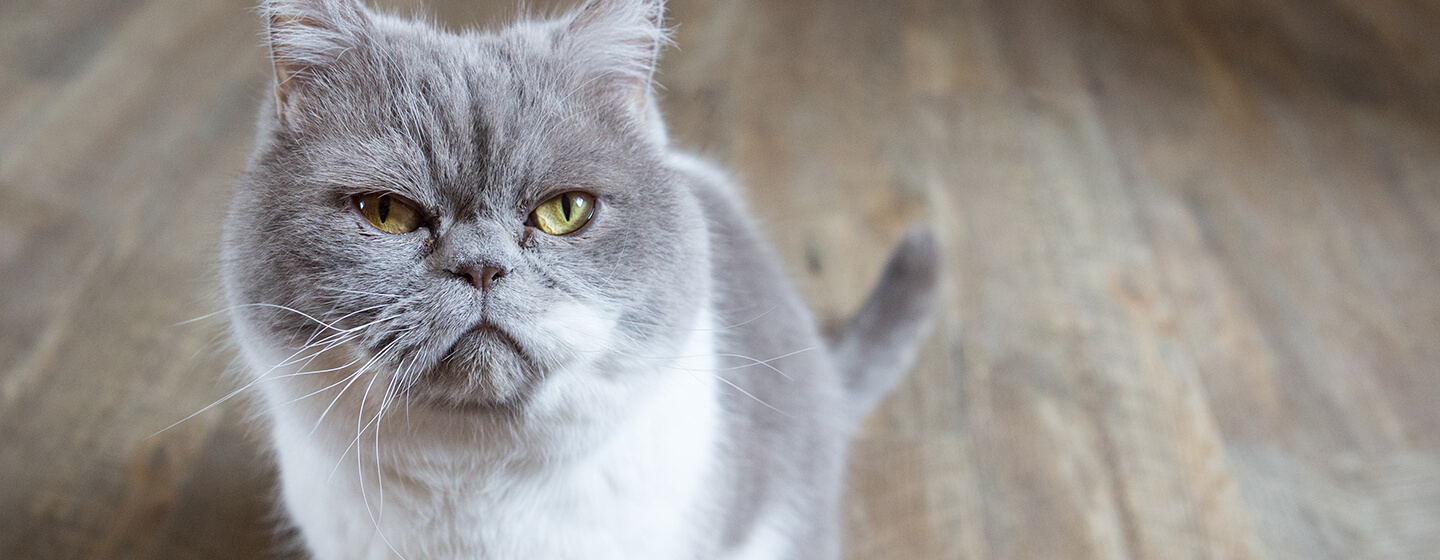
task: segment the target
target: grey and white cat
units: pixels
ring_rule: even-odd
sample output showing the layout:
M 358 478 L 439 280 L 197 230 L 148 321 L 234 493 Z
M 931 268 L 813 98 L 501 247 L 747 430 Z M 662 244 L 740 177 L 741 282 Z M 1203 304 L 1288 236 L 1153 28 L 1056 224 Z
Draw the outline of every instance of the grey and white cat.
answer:
M 832 559 L 839 556 L 838 508 L 847 440 L 859 419 L 911 364 L 936 299 L 937 253 L 933 237 L 917 229 L 895 251 L 873 296 L 835 339 L 826 341 L 742 208 L 732 184 L 715 167 L 671 148 L 652 91 L 652 71 L 666 38 L 661 0 L 593 0 L 555 19 L 522 21 L 496 32 L 445 33 L 426 24 L 376 13 L 351 0 L 273 0 L 263 4 L 276 70 L 275 94 L 260 116 L 256 148 L 240 181 L 224 227 L 223 279 L 238 345 L 271 435 L 286 511 L 311 556 L 321 559 Z

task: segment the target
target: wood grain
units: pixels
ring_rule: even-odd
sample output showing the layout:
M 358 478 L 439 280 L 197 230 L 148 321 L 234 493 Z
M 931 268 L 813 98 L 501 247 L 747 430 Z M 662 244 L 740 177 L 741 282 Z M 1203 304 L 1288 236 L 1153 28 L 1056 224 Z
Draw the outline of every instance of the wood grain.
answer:
M 677 142 L 730 164 L 748 186 L 751 204 L 822 321 L 835 325 L 859 305 L 891 245 L 910 223 L 927 222 L 943 239 L 946 272 L 943 317 L 916 370 L 868 422 L 855 448 L 846 507 L 850 559 L 1189 558 L 1440 558 L 1440 156 L 1440 7 L 1420 0 L 724 0 L 672 0 L 677 46 L 664 59 L 662 103 Z M 292 557 L 273 512 L 273 475 L 239 403 L 227 403 L 161 432 L 235 387 L 225 373 L 233 356 L 218 320 L 181 323 L 215 310 L 218 221 L 253 137 L 252 119 L 269 77 L 258 20 L 246 2 L 213 0 L 13 1 L 0 5 L 0 363 L 0 558 L 178 559 Z M 427 7 L 451 27 L 489 25 L 517 13 L 510 2 L 436 1 Z M 382 3 L 404 13 L 421 6 L 412 0 Z

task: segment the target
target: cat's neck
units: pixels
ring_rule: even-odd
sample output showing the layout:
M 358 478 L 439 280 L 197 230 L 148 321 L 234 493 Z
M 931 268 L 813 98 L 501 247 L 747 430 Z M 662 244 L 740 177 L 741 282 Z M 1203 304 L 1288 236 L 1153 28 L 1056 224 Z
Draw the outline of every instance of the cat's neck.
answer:
M 400 546 L 405 557 L 450 558 L 497 557 L 598 558 L 677 557 L 682 551 L 707 546 L 707 497 L 722 444 L 722 420 L 714 342 L 715 332 L 706 316 L 689 331 L 687 343 L 667 360 L 643 360 L 634 365 L 650 370 L 625 372 L 578 371 L 554 381 L 583 385 L 562 388 L 554 394 L 589 394 L 594 403 L 610 402 L 613 392 L 626 395 L 624 407 L 557 416 L 542 412 L 527 425 L 437 424 L 434 418 L 423 418 L 418 428 L 414 409 L 409 428 L 381 433 L 380 455 L 367 443 L 337 461 L 343 442 L 354 438 L 353 423 L 347 433 L 310 432 L 307 423 L 275 424 L 276 447 L 287 494 L 292 515 L 309 530 L 327 533 L 323 542 L 340 546 L 332 557 L 389 558 L 389 544 Z M 421 539 L 387 544 L 378 535 L 423 535 Z M 541 403 L 547 406 L 581 406 L 580 402 Z M 434 431 L 444 427 L 475 431 L 444 433 Z M 623 387 L 610 380 L 626 380 L 640 385 Z M 403 417 L 396 418 L 394 426 L 405 426 Z
M 606 445 L 628 446 L 626 438 L 663 437 L 665 426 L 685 427 L 678 433 L 696 433 L 695 422 L 709 422 L 718 417 L 715 362 L 715 331 L 709 309 L 700 311 L 681 337 L 682 343 L 672 348 L 615 356 L 552 372 L 521 411 L 463 410 L 391 401 L 388 410 L 375 421 L 381 399 L 340 398 L 333 401 L 299 398 L 315 390 L 309 385 L 326 381 L 304 377 L 266 385 L 277 440 L 309 445 L 338 463 L 346 454 L 353 470 L 356 450 L 364 451 L 371 465 L 403 473 L 449 473 L 457 478 L 475 479 L 482 475 L 521 476 L 551 466 L 586 460 L 592 455 L 604 453 Z

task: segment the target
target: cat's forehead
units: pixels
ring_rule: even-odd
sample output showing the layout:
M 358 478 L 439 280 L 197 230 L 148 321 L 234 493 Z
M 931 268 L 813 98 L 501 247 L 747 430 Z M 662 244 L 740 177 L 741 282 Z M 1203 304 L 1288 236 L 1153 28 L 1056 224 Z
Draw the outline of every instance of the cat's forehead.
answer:
M 596 130 L 597 117 L 602 116 L 567 78 L 566 60 L 547 50 L 547 30 L 539 28 L 500 33 L 444 33 L 402 22 L 383 31 L 367 53 L 359 53 L 338 86 L 351 92 L 337 92 L 335 116 L 324 134 L 333 164 L 347 162 L 357 174 L 378 174 L 386 186 L 420 198 L 440 197 L 474 199 L 488 194 L 513 198 L 516 193 L 547 189 L 547 182 L 566 181 L 584 173 L 584 167 L 617 131 Z
M 564 102 L 584 102 L 582 98 L 565 94 L 575 92 L 574 76 L 579 74 L 562 51 L 554 48 L 556 30 L 547 25 L 518 26 L 498 32 L 476 32 L 450 33 L 408 22 L 404 22 L 377 35 L 368 69 L 382 69 L 383 75 L 367 76 L 382 81 L 380 85 L 396 102 L 423 101 L 430 108 L 453 106 L 481 110 L 494 121 L 507 114 L 535 120 L 561 109 Z

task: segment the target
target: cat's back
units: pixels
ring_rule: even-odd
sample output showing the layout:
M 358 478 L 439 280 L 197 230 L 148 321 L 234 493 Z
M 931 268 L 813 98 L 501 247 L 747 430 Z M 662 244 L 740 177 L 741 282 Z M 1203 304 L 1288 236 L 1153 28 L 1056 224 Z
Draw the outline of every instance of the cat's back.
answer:
M 792 549 L 808 558 L 830 558 L 838 551 L 835 529 L 845 441 L 851 427 L 844 413 L 843 386 L 813 317 L 789 279 L 782 264 L 749 215 L 734 184 L 718 169 L 698 158 L 682 155 L 673 158 L 703 207 L 709 230 L 719 365 L 728 436 L 726 462 L 731 479 L 724 497 L 728 514 L 723 540 L 744 552 L 734 558 L 774 557 L 775 548 Z

